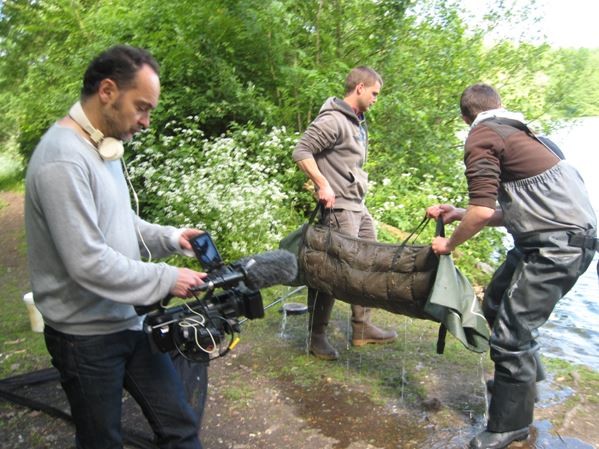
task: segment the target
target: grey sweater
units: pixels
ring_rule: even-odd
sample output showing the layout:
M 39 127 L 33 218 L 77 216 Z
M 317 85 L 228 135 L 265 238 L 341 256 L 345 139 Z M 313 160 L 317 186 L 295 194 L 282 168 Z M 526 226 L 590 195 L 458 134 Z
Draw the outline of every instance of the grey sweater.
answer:
M 102 161 L 94 147 L 71 129 L 54 125 L 44 135 L 33 154 L 28 166 L 26 178 L 25 218 L 31 283 L 35 302 L 48 325 L 64 333 L 83 335 L 106 334 L 128 329 L 140 329 L 142 318 L 137 315 L 132 305 L 152 304 L 165 297 L 174 285 L 178 276 L 177 268 L 161 263 L 145 263 L 140 260 L 140 247 L 137 232 L 141 234 L 154 257 L 163 257 L 179 249 L 175 237 L 177 229 L 150 224 L 138 218 L 132 210 L 125 178 L 119 161 Z
M 335 208 L 359 211 L 364 207 L 364 198 L 367 192 L 368 175 L 362 168 L 367 158 L 368 135 L 365 121 L 357 116 L 351 107 L 341 99 L 331 97 L 323 105 L 317 117 L 309 126 L 299 141 L 293 153 L 293 161 L 298 161 L 313 158 L 322 174 L 328 181 L 335 194 Z

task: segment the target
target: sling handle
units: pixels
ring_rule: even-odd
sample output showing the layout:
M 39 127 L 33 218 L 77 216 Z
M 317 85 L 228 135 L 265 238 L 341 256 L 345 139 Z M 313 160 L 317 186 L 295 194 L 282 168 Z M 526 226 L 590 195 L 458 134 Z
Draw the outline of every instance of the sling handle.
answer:
M 319 212 L 320 212 L 321 217 L 323 217 L 326 210 L 323 204 L 319 202 L 318 202 L 314 210 L 312 211 L 308 220 L 308 224 L 313 224 L 316 217 Z M 338 219 L 335 214 L 335 210 L 332 208 L 328 209 L 335 220 L 337 225 L 337 228 L 341 227 L 340 226 Z M 330 227 L 330 222 L 328 225 L 329 229 Z
M 424 229 L 431 219 L 426 214 L 418 225 L 408 236 L 401 244 L 400 246 L 405 246 L 412 238 L 412 243 L 418 238 L 423 229 Z M 445 237 L 444 226 L 443 220 L 440 216 L 436 221 L 436 227 L 435 236 Z

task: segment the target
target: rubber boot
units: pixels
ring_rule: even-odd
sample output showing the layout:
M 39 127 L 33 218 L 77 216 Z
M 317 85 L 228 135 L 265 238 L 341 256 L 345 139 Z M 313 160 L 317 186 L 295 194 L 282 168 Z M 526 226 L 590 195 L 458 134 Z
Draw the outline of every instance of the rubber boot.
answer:
M 541 352 L 537 351 L 534 354 L 534 356 L 536 364 L 536 382 L 540 382 L 546 379 L 546 375 L 545 371 L 544 366 L 541 359 L 540 353 Z
M 487 392 L 491 395 L 493 395 L 494 391 L 493 392 L 494 383 L 494 379 L 488 379 L 486 383 Z M 539 402 L 540 398 L 540 397 L 536 383 L 535 384 L 535 390 L 534 401 L 535 403 Z
M 534 399 L 535 391 L 534 382 L 527 384 L 517 383 L 513 384 L 499 381 L 496 377 L 493 386 L 494 394 L 491 399 L 489 411 L 489 419 L 486 430 L 480 433 L 470 441 L 469 449 L 503 449 L 514 441 L 520 441 L 528 438 L 528 428 L 533 420 Z
M 484 431 L 480 433 L 470 441 L 469 449 L 503 449 L 513 442 L 525 440 L 529 435 L 528 427 L 514 431 L 497 433 L 496 432 Z
M 352 346 L 362 346 L 370 343 L 375 344 L 383 344 L 393 342 L 397 337 L 397 332 L 390 330 L 383 330 L 374 325 L 370 321 L 371 310 L 372 309 L 357 305 L 352 305 Z
M 319 292 L 313 289 L 308 289 L 309 326 L 308 347 L 309 353 L 319 358 L 325 360 L 334 360 L 338 359 L 339 355 L 338 351 L 330 344 L 327 338 L 326 331 L 334 303 L 334 298 L 329 295 Z

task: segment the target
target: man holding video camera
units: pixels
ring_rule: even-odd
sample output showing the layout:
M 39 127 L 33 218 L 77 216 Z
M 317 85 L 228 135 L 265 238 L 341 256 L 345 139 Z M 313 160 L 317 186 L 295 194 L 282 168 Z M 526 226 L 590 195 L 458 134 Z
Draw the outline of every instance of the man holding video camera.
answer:
M 198 434 L 198 418 L 186 400 L 183 385 L 167 354 L 153 352 L 134 307 L 154 304 L 169 296 L 188 297 L 190 288 L 201 284 L 205 274 L 160 263 L 141 261 L 141 256 L 161 257 L 191 249 L 189 239 L 202 232 L 194 229 L 179 230 L 142 221 L 132 210 L 125 176 L 121 165 L 122 143 L 149 126 L 151 112 L 157 105 L 160 93 L 159 68 L 153 57 L 143 49 L 120 45 L 106 50 L 90 63 L 84 76 L 80 102 L 74 105 L 69 114 L 49 128 L 34 151 L 27 170 L 25 216 L 30 274 L 35 303 L 44 317 L 46 345 L 69 401 L 76 430 L 76 444 L 79 449 L 122 448 L 121 413 L 123 387 L 137 401 L 154 431 L 156 444 L 162 448 L 201 449 Z

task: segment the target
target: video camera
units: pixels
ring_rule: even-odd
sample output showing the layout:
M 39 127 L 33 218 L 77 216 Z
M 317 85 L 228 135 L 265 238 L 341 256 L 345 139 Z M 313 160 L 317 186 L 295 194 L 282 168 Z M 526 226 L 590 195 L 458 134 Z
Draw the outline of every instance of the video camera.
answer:
M 264 259 L 263 263 L 274 263 L 274 259 L 281 258 L 263 255 L 239 261 L 230 265 L 225 265 L 209 233 L 205 232 L 190 241 L 195 254 L 203 269 L 208 275 L 202 284 L 192 289 L 197 300 L 168 308 L 161 303 L 156 305 L 148 312 L 144 322 L 144 330 L 150 337 L 155 349 L 161 352 L 177 351 L 186 358 L 193 361 L 205 361 L 225 354 L 234 347 L 238 340 L 236 336 L 240 331 L 239 316 L 254 319 L 264 317 L 263 301 L 259 288 L 265 287 L 269 280 L 257 277 L 259 273 L 252 273 L 251 268 L 257 265 L 256 259 Z M 226 335 L 231 337 L 229 344 L 225 345 Z M 203 298 L 198 298 L 197 293 L 204 293 Z M 215 289 L 223 289 L 217 295 Z M 138 309 L 138 313 L 148 311 Z

